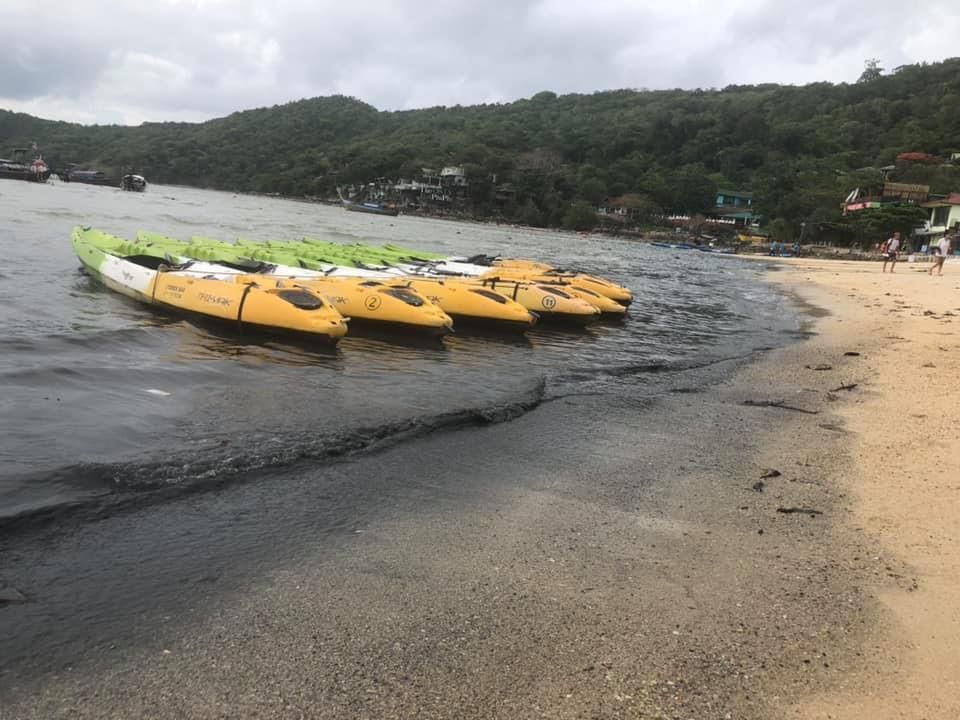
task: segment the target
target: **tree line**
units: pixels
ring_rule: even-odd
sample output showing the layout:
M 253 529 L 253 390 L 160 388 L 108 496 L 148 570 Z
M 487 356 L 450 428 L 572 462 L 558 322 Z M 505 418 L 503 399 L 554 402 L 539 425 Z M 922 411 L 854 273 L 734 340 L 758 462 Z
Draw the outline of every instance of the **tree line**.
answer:
M 139 172 L 154 182 L 295 196 L 331 197 L 339 185 L 367 182 L 377 177 L 414 178 L 423 167 L 464 166 L 470 182 L 464 204 L 475 217 L 499 217 L 536 226 L 588 227 L 599 222 L 592 209 L 609 197 L 629 197 L 635 223 L 648 226 L 669 213 L 708 213 L 719 187 L 753 191 L 755 210 L 786 239 L 825 228 L 862 238 L 866 224 L 841 217 L 839 204 L 849 189 L 878 181 L 881 167 L 896 165 L 895 180 L 930 184 L 932 192 L 960 191 L 960 167 L 946 162 L 960 147 L 960 58 L 937 63 L 902 66 L 886 73 L 872 60 L 858 83 L 821 83 L 802 86 L 736 85 L 710 90 L 624 90 L 562 95 L 546 91 L 512 103 L 381 111 L 355 98 L 340 96 L 314 98 L 240 112 L 202 123 L 145 123 L 137 127 L 80 125 L 0 110 L 0 150 L 37 141 L 54 170 L 72 163 L 117 172 L 122 168 Z M 903 153 L 919 153 L 934 160 L 897 160 Z

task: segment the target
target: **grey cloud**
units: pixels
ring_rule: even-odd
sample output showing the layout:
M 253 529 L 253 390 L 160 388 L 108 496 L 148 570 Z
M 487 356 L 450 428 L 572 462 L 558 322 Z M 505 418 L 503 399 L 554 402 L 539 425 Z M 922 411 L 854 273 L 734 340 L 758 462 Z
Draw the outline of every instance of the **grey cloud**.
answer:
M 0 98 L 29 99 L 43 95 L 56 94 L 78 97 L 95 85 L 97 78 L 110 59 L 106 54 L 79 54 L 63 48 L 37 47 L 34 52 L 36 59 L 19 58 L 12 56 L 0 58 Z
M 0 60 L 0 106 L 20 103 L 31 106 L 97 108 L 98 117 L 128 120 L 198 119 L 333 92 L 354 95 L 382 109 L 518 99 L 540 91 L 581 92 L 624 87 L 718 87 L 733 83 L 855 80 L 866 56 L 879 56 L 887 67 L 923 59 L 904 56 L 902 39 L 950 8 L 938 0 L 916 3 L 909 14 L 892 0 L 876 0 L 866 14 L 823 0 L 788 7 L 770 0 L 744 0 L 735 6 L 712 5 L 708 14 L 696 0 L 674 0 L 670 4 L 639 0 L 488 0 L 483 3 L 445 3 L 422 5 L 376 0 L 356 4 L 302 0 L 153 0 L 148 4 L 73 0 L 69 15 L 28 0 L 6 0 L 0 8 L 0 25 L 22 40 L 22 47 Z
M 96 83 L 96 79 L 109 62 L 109 49 L 101 43 L 90 43 L 87 38 L 76 36 L 67 25 L 56 25 L 49 30 L 44 28 L 32 16 L 13 7 L 8 10 L 0 9 L 0 25 L 4 33 L 4 45 L 0 60 L 0 97 L 23 99 L 55 93 L 75 97 L 87 91 Z

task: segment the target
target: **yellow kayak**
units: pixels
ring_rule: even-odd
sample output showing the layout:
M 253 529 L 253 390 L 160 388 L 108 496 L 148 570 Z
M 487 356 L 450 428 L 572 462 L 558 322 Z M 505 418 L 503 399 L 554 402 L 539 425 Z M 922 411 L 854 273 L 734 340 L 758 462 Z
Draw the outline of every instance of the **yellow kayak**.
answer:
M 71 237 L 74 250 L 87 272 L 111 289 L 145 303 L 227 322 L 241 329 L 250 327 L 263 330 L 302 333 L 334 342 L 347 333 L 347 322 L 339 312 L 312 290 L 295 284 L 282 286 L 277 283 L 239 275 L 226 280 L 207 277 L 169 267 L 164 258 L 148 255 L 129 255 L 130 243 L 118 237 L 90 228 L 76 227 Z
M 499 276 L 503 278 L 541 282 L 563 281 L 573 283 L 625 305 L 632 303 L 632 293 L 628 288 L 600 277 L 578 272 L 567 272 L 541 262 L 519 258 L 497 258 L 492 261 L 493 269 L 483 277 Z
M 548 264 L 527 259 L 517 258 L 497 258 L 492 262 L 495 267 L 534 272 L 546 272 L 554 269 L 554 267 Z
M 453 330 L 453 320 L 438 307 L 401 281 L 390 279 L 377 282 L 366 282 L 364 278 L 332 278 L 321 272 L 270 264 L 249 277 L 286 278 L 317 291 L 342 314 L 354 322 L 375 330 L 396 330 L 439 335 L 447 334 Z M 213 261 L 222 260 L 230 261 L 233 248 L 213 239 L 197 236 L 188 244 L 157 234 L 140 231 L 138 240 L 153 246 L 154 251 L 166 251 L 175 256 L 199 258 L 208 257 Z M 212 266 L 211 271 L 221 277 L 222 271 Z
M 629 305 L 632 301 L 632 293 L 628 288 L 599 277 L 583 273 L 567 273 L 556 270 L 545 271 L 506 267 L 496 267 L 482 277 L 495 277 L 539 283 L 547 283 L 568 284 L 573 283 L 616 301 L 625 306 Z
M 537 321 L 537 316 L 533 314 L 522 304 L 499 292 L 485 287 L 481 284 L 468 284 L 458 279 L 453 280 L 416 277 L 412 276 L 402 279 L 405 283 L 440 307 L 458 323 L 481 325 L 499 329 L 512 329 L 523 331 L 533 326 Z
M 627 311 L 627 307 L 619 302 L 580 284 L 580 281 L 575 281 L 558 284 L 564 291 L 577 297 L 597 308 L 602 315 L 610 317 L 621 317 L 625 315 Z
M 489 279 L 459 279 L 446 281 L 453 283 L 462 283 L 468 286 L 479 285 L 504 295 L 521 304 L 531 312 L 535 313 L 544 321 L 554 321 L 575 324 L 586 324 L 599 318 L 600 311 L 596 306 L 569 292 L 568 288 L 547 284 L 540 284 L 495 278 Z
M 404 281 L 399 280 L 364 278 L 312 278 L 298 277 L 296 282 L 315 291 L 324 297 L 345 316 L 355 323 L 359 321 L 373 328 L 408 330 L 438 335 L 447 334 L 453 330 L 454 320 L 444 310 Z
M 157 275 L 150 299 L 155 304 L 236 323 L 238 328 L 253 326 L 259 329 L 290 331 L 324 335 L 333 341 L 342 337 L 347 333 L 347 322 L 341 314 L 312 290 L 299 284 L 286 284 L 255 276 L 238 275 L 233 281 L 193 276 L 189 273 L 160 270 Z

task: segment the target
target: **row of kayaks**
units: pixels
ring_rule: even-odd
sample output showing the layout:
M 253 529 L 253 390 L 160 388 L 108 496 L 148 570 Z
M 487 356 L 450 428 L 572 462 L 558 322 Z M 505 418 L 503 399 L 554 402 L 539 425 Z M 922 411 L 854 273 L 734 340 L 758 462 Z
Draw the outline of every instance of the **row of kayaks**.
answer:
M 585 324 L 603 317 L 622 317 L 633 298 L 628 288 L 592 275 L 562 270 L 534 261 L 477 255 L 469 258 L 453 258 L 397 246 L 344 245 L 313 239 L 260 242 L 243 239 L 230 243 L 200 236 L 184 242 L 161 234 L 142 231 L 131 241 L 93 228 L 77 226 L 72 233 L 72 246 L 87 272 L 113 290 L 151 305 L 229 322 L 242 327 L 307 334 L 335 341 L 347 334 L 348 322 L 383 329 L 442 335 L 461 325 L 483 325 L 503 330 L 524 331 L 539 322 Z

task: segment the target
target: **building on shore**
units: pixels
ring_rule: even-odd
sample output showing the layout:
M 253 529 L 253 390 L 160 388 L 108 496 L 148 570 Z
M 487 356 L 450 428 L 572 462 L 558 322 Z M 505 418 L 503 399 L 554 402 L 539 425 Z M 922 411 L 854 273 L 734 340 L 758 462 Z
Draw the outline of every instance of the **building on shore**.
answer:
M 712 210 L 707 213 L 707 220 L 719 224 L 731 225 L 738 228 L 756 225 L 760 217 L 753 212 L 753 193 L 749 191 L 719 189 Z
M 424 208 L 450 209 L 460 207 L 466 200 L 470 183 L 463 166 L 450 165 L 438 171 L 431 168 L 422 168 L 418 176 L 410 178 L 403 177 L 396 179 L 381 177 L 368 182 L 347 186 L 343 189 L 348 198 L 394 203 L 400 207 L 413 209 Z
M 445 187 L 465 188 L 469 184 L 466 175 L 464 168 L 461 166 L 445 166 L 440 173 L 440 184 Z
M 405 207 L 417 207 L 427 204 L 437 204 L 444 205 L 449 204 L 451 199 L 439 182 L 435 183 L 424 179 L 407 179 L 401 178 L 392 184 L 392 191 L 398 204 Z
M 872 186 L 852 189 L 840 205 L 844 215 L 851 212 L 880 208 L 889 205 L 897 205 L 902 204 L 919 205 L 928 201 L 929 197 L 929 185 L 889 182 L 884 182 Z
M 844 215 L 892 206 L 912 206 L 924 209 L 928 214 L 927 220 L 911 234 L 924 245 L 930 247 L 939 241 L 947 232 L 960 230 L 960 192 L 954 192 L 944 195 L 930 193 L 929 185 L 919 184 L 896 183 L 887 181 L 870 187 L 856 188 L 849 193 L 841 204 Z
M 753 212 L 753 193 L 749 191 L 719 190 L 715 199 L 714 204 L 702 217 L 705 225 L 717 228 L 726 228 L 738 231 L 748 228 L 757 229 L 762 216 Z M 692 219 L 688 213 L 667 215 L 666 220 L 676 226 L 689 224 Z
M 916 235 L 923 237 L 924 242 L 929 246 L 939 241 L 948 231 L 960 229 L 960 192 L 955 192 L 943 197 L 932 197 L 919 205 L 929 211 L 929 218 L 922 229 L 916 231 Z
M 649 207 L 651 202 L 647 195 L 632 193 L 619 196 L 606 198 L 599 203 L 596 209 L 597 215 L 624 222 L 634 222 L 649 219 Z

